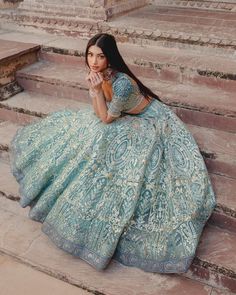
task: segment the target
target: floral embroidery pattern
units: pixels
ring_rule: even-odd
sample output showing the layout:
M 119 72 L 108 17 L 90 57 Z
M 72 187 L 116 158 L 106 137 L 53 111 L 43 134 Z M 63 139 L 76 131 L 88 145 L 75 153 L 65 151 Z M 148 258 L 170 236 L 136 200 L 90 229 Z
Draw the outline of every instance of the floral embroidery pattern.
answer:
M 67 109 L 51 113 L 48 117 L 19 129 L 11 143 L 10 151 L 12 172 L 20 185 L 20 203 L 22 207 L 30 206 L 29 218 L 42 223 L 42 231 L 49 236 L 59 248 L 83 259 L 98 269 L 104 269 L 113 257 L 124 264 L 138 267 L 147 271 L 169 273 L 186 272 L 193 258 L 203 228 L 216 204 L 214 195 L 203 159 L 194 139 L 186 127 L 169 108 L 155 99 L 151 103 L 140 115 L 121 117 L 109 124 L 104 124 L 95 115 L 92 109 L 76 111 Z

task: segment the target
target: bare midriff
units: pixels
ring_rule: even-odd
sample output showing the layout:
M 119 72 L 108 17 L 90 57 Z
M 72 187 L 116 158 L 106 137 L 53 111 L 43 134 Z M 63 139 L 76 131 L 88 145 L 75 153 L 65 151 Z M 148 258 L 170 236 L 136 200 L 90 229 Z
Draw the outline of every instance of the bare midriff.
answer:
M 143 98 L 143 100 L 133 109 L 131 110 L 133 111 L 127 111 L 124 113 L 131 114 L 138 114 L 145 109 L 145 107 L 153 100 L 151 99 Z

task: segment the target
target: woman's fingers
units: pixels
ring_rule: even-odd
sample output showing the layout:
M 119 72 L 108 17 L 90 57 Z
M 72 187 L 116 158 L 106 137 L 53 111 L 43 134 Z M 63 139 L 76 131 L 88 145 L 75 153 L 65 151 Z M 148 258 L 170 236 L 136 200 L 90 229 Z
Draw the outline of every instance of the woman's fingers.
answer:
M 103 81 L 103 76 L 101 72 L 98 72 L 97 75 L 101 81 L 102 79 Z
M 101 86 L 103 81 L 103 77 L 102 73 L 96 73 L 91 71 L 86 77 L 86 79 L 89 85 L 89 87 L 95 90 L 96 90 L 96 91 L 101 89 Z
M 102 75 L 100 74 L 102 73 L 94 73 L 90 74 L 90 79 L 93 86 L 96 86 L 102 83 L 103 79 Z

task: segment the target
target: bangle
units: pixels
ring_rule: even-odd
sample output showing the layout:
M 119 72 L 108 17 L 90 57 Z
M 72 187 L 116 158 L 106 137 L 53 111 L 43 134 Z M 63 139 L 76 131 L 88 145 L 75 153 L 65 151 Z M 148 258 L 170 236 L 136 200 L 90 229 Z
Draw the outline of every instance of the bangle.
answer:
M 89 93 L 90 97 L 95 98 L 96 96 L 96 92 L 90 88 L 89 91 Z

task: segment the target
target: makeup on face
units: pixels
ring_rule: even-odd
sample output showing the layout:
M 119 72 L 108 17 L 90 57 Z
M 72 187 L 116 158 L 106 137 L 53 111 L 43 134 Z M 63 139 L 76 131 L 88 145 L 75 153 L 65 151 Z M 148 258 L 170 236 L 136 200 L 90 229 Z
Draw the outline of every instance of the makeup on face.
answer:
M 104 55 L 102 51 L 98 46 L 94 45 L 90 47 L 87 54 L 87 59 L 89 67 L 93 72 L 100 72 L 104 71 L 107 67 L 108 63 L 106 56 Z

